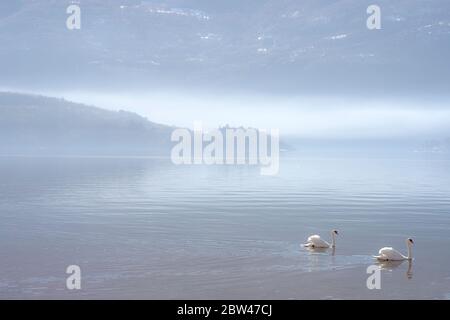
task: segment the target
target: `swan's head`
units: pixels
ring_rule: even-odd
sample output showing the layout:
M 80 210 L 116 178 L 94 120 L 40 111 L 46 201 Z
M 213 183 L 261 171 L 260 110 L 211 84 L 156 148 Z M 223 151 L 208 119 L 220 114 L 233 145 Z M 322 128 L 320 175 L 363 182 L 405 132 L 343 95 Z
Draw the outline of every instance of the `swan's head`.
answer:
M 414 243 L 413 239 L 412 238 L 408 238 L 407 240 L 407 244 L 409 245 L 413 245 Z
M 333 234 L 338 235 L 339 234 L 337 230 L 332 230 L 332 232 Z

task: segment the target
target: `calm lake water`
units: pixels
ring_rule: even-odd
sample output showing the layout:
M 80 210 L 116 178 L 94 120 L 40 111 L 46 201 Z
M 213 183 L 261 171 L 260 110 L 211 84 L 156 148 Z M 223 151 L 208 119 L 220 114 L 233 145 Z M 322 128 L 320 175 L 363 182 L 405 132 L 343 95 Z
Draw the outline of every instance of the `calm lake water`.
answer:
M 258 168 L 245 166 L 175 166 L 167 159 L 91 158 L 0 158 L 0 298 L 13 299 L 61 298 L 216 299 L 397 299 L 401 298 L 450 299 L 450 158 L 429 157 L 411 154 L 403 157 L 302 157 L 281 159 L 279 175 L 274 177 L 260 176 Z M 406 254 L 405 237 L 414 237 L 413 262 L 383 267 L 381 274 L 381 290 L 367 290 L 367 267 L 375 263 L 371 256 L 384 246 L 393 246 Z M 335 252 L 310 252 L 300 246 L 310 234 L 318 233 L 328 240 L 333 227 L 340 231 Z M 80 265 L 82 272 L 82 289 L 77 291 L 66 290 L 67 265 Z

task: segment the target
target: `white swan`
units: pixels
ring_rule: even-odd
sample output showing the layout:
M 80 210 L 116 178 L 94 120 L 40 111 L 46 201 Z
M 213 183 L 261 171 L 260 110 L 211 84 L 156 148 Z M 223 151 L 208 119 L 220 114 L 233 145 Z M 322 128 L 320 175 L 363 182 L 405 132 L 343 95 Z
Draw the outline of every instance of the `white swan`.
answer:
M 303 245 L 304 247 L 315 248 L 334 248 L 335 246 L 335 236 L 339 234 L 337 230 L 332 230 L 331 233 L 332 237 L 332 241 L 331 244 L 322 239 L 319 235 L 313 235 L 309 237 L 308 236 L 307 243 Z
M 414 244 L 413 239 L 409 238 L 405 240 L 407 245 L 408 256 L 404 256 L 399 252 L 391 247 L 385 247 L 379 250 L 379 254 L 378 256 L 374 256 L 375 258 L 381 261 L 395 261 L 408 260 L 412 260 L 412 245 Z

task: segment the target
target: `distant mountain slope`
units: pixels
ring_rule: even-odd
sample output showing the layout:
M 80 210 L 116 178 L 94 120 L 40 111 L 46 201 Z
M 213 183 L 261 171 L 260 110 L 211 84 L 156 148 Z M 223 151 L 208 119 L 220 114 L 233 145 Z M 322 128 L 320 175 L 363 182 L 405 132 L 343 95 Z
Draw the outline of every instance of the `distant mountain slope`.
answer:
M 446 93 L 450 82 L 449 69 L 450 37 L 450 0 L 248 0 L 244 1 L 232 0 L 215 1 L 207 0 L 100 0 L 80 1 L 82 25 L 81 30 L 69 31 L 66 27 L 66 8 L 72 1 L 41 0 L 27 1 L 3 1 L 0 5 L 0 83 L 11 86 L 35 85 L 106 86 L 110 81 L 120 87 L 126 86 L 148 88 L 149 83 L 156 85 L 195 85 L 242 88 L 251 87 L 298 91 L 340 92 L 347 91 L 351 93 L 365 89 L 372 93 L 375 87 L 395 93 L 403 88 L 410 92 L 431 90 Z M 381 7 L 382 29 L 371 31 L 366 28 L 367 7 L 374 3 Z
M 136 114 L 123 111 L 109 111 L 94 107 L 70 102 L 63 99 L 51 98 L 40 96 L 0 92 L 0 154 L 79 154 L 102 155 L 118 154 L 123 155 L 168 155 L 170 148 L 170 135 L 172 131 L 171 127 L 154 123 Z

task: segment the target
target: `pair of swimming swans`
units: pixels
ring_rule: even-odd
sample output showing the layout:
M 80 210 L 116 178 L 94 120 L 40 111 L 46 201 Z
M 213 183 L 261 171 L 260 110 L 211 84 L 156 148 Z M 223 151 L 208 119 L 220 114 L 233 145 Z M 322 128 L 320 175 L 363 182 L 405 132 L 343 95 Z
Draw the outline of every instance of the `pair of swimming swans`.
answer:
M 391 247 L 384 247 L 379 250 L 379 254 L 373 257 L 380 261 L 395 261 L 412 260 L 412 247 L 414 243 L 413 239 L 407 237 L 406 242 L 408 255 L 406 256 L 402 254 L 398 251 Z M 302 246 L 314 249 L 317 248 L 335 248 L 336 244 L 336 236 L 339 234 L 337 230 L 332 230 L 331 233 L 332 239 L 331 244 L 323 239 L 318 235 L 313 235 L 307 238 L 307 243 Z

